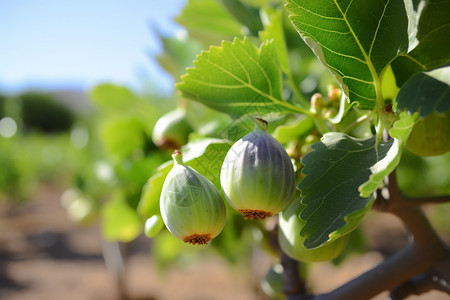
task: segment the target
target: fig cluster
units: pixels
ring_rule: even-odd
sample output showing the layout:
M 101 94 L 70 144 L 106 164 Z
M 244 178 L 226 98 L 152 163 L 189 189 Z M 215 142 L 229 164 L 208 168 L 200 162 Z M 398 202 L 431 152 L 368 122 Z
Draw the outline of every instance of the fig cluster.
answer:
M 283 146 L 267 132 L 267 122 L 257 118 L 254 130 L 235 143 L 229 150 L 224 160 L 221 171 L 220 176 L 222 195 L 212 183 L 198 172 L 183 163 L 181 151 L 175 151 L 173 155 L 174 165 L 165 180 L 160 199 L 160 207 L 162 220 L 172 234 L 187 243 L 196 244 L 206 244 L 223 230 L 225 224 L 226 214 L 225 203 L 222 194 L 228 204 L 245 218 L 252 220 L 256 219 L 263 220 L 268 217 L 279 214 L 279 244 L 285 253 L 295 259 L 306 262 L 329 260 L 337 256 L 345 247 L 348 237 L 344 237 L 316 249 L 305 249 L 304 244 L 305 238 L 300 235 L 300 231 L 306 223 L 298 217 L 304 207 L 301 201 L 292 201 L 296 184 L 294 169 L 290 158 Z M 157 217 L 153 220 L 148 219 L 148 231 L 151 236 L 155 227 L 159 230 Z
M 281 144 L 267 132 L 267 122 L 257 118 L 254 130 L 235 143 L 230 149 L 223 163 L 220 176 L 222 192 L 224 197 L 231 207 L 240 213 L 247 219 L 258 219 L 263 220 L 284 210 L 290 204 L 295 188 L 295 177 L 292 163 L 287 153 Z M 188 243 L 195 244 L 205 244 L 215 237 L 222 231 L 225 221 L 225 205 L 220 193 L 210 181 L 198 172 L 183 163 L 181 151 L 176 150 L 173 155 L 174 165 L 165 180 L 160 199 L 160 207 L 162 220 L 172 234 Z M 149 225 L 157 224 L 153 220 Z

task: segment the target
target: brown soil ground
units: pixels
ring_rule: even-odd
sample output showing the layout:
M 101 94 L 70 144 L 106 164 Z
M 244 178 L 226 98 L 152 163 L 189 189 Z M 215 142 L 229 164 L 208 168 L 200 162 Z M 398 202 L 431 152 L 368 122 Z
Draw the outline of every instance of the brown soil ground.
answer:
M 49 300 L 53 299 L 76 300 L 119 300 L 117 282 L 105 266 L 102 251 L 103 246 L 98 226 L 87 228 L 79 228 L 68 220 L 59 200 L 61 191 L 50 187 L 43 187 L 32 202 L 13 207 L 4 202 L 0 207 L 0 300 Z M 157 271 L 150 258 L 151 250 L 149 239 L 142 237 L 135 242 L 127 260 L 126 290 L 131 299 L 150 300 L 248 300 L 267 299 L 255 285 L 249 284 L 251 280 L 258 283 L 271 262 L 268 258 L 260 254 L 259 268 L 250 280 L 239 274 L 219 257 L 208 258 L 191 268 L 170 268 L 163 277 Z M 346 260 L 341 266 L 335 267 L 328 263 L 314 264 L 311 269 L 310 282 L 315 292 L 326 292 L 354 277 L 380 262 L 383 258 L 379 251 L 373 251 L 362 255 L 355 255 Z M 399 221 L 388 215 L 378 215 L 375 217 L 368 217 L 363 227 L 368 231 L 371 245 L 385 254 L 399 248 L 407 242 L 407 235 Z M 408 300 L 448 300 L 450 297 L 440 292 L 430 292 L 420 296 L 409 297 Z M 377 300 L 387 299 L 387 292 L 375 298 Z M 387 240 L 390 247 L 381 247 Z

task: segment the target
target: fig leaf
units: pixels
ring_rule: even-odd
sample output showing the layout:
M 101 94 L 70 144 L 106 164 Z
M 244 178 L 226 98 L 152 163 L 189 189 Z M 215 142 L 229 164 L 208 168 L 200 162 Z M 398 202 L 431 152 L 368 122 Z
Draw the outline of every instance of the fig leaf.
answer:
M 318 247 L 325 243 L 338 238 L 350 232 L 356 228 L 373 203 L 372 193 L 376 190 L 382 181 L 398 164 L 409 135 L 418 117 L 404 112 L 389 132 L 393 138 L 386 142 L 380 142 L 377 148 L 375 137 L 364 139 L 357 139 L 342 133 L 328 133 L 324 135 L 321 141 L 312 145 L 313 151 L 303 157 L 302 162 L 305 166 L 301 171 L 307 176 L 299 183 L 298 188 L 301 192 L 302 202 L 306 207 L 299 216 L 307 222 L 299 234 L 306 237 L 304 246 L 308 249 Z
M 256 47 L 247 37 L 242 40 L 235 38 L 232 42 L 224 41 L 220 47 L 214 46 L 210 47 L 208 51 L 204 51 L 198 56 L 193 68 L 188 68 L 187 74 L 182 77 L 182 82 L 178 83 L 177 87 L 181 92 L 183 96 L 199 102 L 212 108 L 229 114 L 233 116 L 239 116 L 246 114 L 263 116 L 271 113 L 296 112 L 296 107 L 284 100 L 282 96 L 282 78 L 275 45 L 273 41 L 268 41 L 262 44 L 260 48 Z
M 312 1 L 288 0 L 286 7 L 291 14 L 290 19 L 303 39 L 319 59 L 333 74 L 351 103 L 357 103 L 360 109 L 374 109 L 377 97 L 376 85 L 386 67 L 395 57 L 406 52 L 409 44 L 408 31 L 408 19 L 404 1 L 367 1 L 363 0 L 345 1 L 328 0 Z M 389 17 L 395 14 L 395 18 Z
M 450 109 L 450 65 L 448 66 L 442 67 L 429 72 L 424 72 L 417 74 L 408 80 L 401 88 L 397 97 L 398 104 L 397 109 L 399 111 L 406 109 L 411 114 L 419 112 L 422 119 L 434 111 L 438 113 L 443 114 Z

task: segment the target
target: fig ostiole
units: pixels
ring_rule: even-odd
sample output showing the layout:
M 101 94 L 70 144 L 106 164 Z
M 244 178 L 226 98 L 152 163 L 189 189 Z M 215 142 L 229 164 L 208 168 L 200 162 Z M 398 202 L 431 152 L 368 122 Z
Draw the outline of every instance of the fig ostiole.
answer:
M 183 145 L 187 143 L 189 135 L 193 130 L 187 120 L 186 113 L 183 109 L 178 108 L 167 113 L 158 119 L 158 120 L 155 124 L 152 134 L 152 139 L 155 145 L 163 149 L 172 150 L 179 149 Z
M 161 215 L 165 225 L 173 235 L 187 243 L 201 245 L 206 244 L 220 233 L 225 225 L 226 213 L 225 205 L 219 192 L 212 182 L 196 171 L 183 163 L 182 152 L 176 151 L 172 154 L 174 161 L 174 165 L 168 174 L 163 185 L 160 200 Z
M 238 211 L 247 219 L 258 219 L 262 220 L 268 217 L 278 213 L 287 207 L 291 201 L 295 188 L 295 178 L 293 166 L 289 156 L 281 144 L 267 132 L 267 122 L 261 119 L 256 119 L 255 129 L 238 141 L 231 147 L 226 156 L 221 171 L 220 178 L 222 190 L 225 198 L 232 208 Z
M 305 237 L 301 236 L 300 233 L 306 223 L 299 216 L 302 211 L 306 206 L 303 205 L 299 199 L 297 199 L 290 204 L 287 209 L 279 214 L 279 224 L 278 239 L 280 247 L 285 254 L 292 258 L 302 262 L 319 262 L 333 259 L 339 255 L 343 250 L 348 242 L 349 234 L 346 235 L 328 243 L 318 248 L 310 249 L 306 249 L 304 245 Z

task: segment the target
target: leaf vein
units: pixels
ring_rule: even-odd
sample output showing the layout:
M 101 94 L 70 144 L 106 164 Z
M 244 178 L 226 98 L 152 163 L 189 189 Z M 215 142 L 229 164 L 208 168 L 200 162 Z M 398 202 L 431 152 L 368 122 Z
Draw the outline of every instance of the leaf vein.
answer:
M 367 62 L 357 57 L 351 55 L 345 54 L 335 51 L 332 50 L 316 40 L 315 40 L 317 44 L 318 44 L 323 48 L 336 55 L 352 59 L 356 60 L 366 65 L 367 65 Z M 305 31 L 305 33 L 306 33 L 311 36 L 311 34 L 310 33 Z
M 361 98 L 372 101 L 376 101 L 376 98 L 371 98 L 361 95 L 357 93 L 352 90 L 348 91 L 351 93 L 352 93 Z
M 423 41 L 430 35 L 437 31 L 442 29 L 442 28 L 450 26 L 450 23 L 449 23 L 442 25 L 435 28 L 422 37 L 421 41 Z
M 237 85 L 232 85 L 213 83 L 205 81 L 194 79 L 190 79 L 190 81 L 203 85 L 212 87 L 217 88 L 228 89 L 232 89 L 247 88 L 247 86 L 243 84 Z
M 250 60 L 251 61 L 260 69 L 263 75 L 264 76 L 268 86 L 269 90 L 269 95 L 272 96 L 273 96 L 273 94 L 272 83 L 268 75 L 265 70 L 258 61 L 257 61 L 248 53 L 244 51 L 247 55 L 247 56 Z
M 298 24 L 300 24 L 314 28 L 325 32 L 335 33 L 337 34 L 346 35 L 351 33 L 350 31 L 346 32 L 342 32 L 334 30 L 330 30 L 326 29 L 316 26 L 309 24 L 311 23 L 306 23 L 298 22 Z
M 267 94 L 258 88 L 246 82 L 231 72 L 230 72 L 221 66 L 215 63 L 210 60 L 207 60 L 210 64 L 216 67 L 232 78 L 241 83 L 245 87 L 250 89 L 261 95 L 262 97 L 267 98 L 275 102 L 280 102 L 272 96 Z
M 324 19 L 333 20 L 344 20 L 343 18 L 335 17 L 331 17 L 322 15 L 308 9 L 296 3 L 295 4 L 296 6 L 301 9 L 308 13 Z M 302 16 L 296 15 L 297 16 L 301 17 Z
M 373 81 L 369 81 L 365 80 L 350 76 L 344 76 L 341 78 L 345 79 L 344 78 L 360 82 L 368 84 L 374 85 L 374 82 Z
M 251 77 L 242 63 L 231 50 L 230 53 L 234 59 L 244 72 L 247 78 L 247 81 L 251 86 L 252 82 Z M 245 50 L 244 51 L 245 53 Z
M 387 6 L 389 5 L 390 1 L 391 0 L 389 0 L 385 3 L 384 8 L 382 14 L 379 19 L 375 33 L 373 38 L 371 44 L 369 51 L 368 57 L 371 57 L 371 55 L 373 48 L 374 45 L 378 34 L 379 28 L 381 27 L 381 23 L 385 15 Z
M 350 30 L 355 41 L 358 46 L 361 53 L 365 59 L 365 63 L 368 67 L 371 73 L 373 78 L 377 78 L 378 77 L 369 58 L 356 34 L 353 29 L 349 22 L 346 15 L 350 6 L 353 2 L 354 1 L 350 2 L 350 3 L 345 12 L 343 12 L 341 8 L 337 2 L 337 0 L 333 0 L 333 1 L 338 9 L 341 13 L 347 26 Z
M 250 106 L 253 107 L 262 107 L 277 106 L 277 105 L 271 102 L 248 102 L 246 101 L 242 102 L 238 102 L 235 101 L 231 102 L 214 102 L 214 106 L 227 107 L 246 107 L 246 108 Z M 203 100 L 199 100 L 200 102 L 204 102 Z
M 423 71 L 427 70 L 427 69 L 426 65 L 422 64 L 421 62 L 417 60 L 409 54 L 406 54 L 405 57 L 409 59 L 416 64 L 421 68 L 422 68 Z

